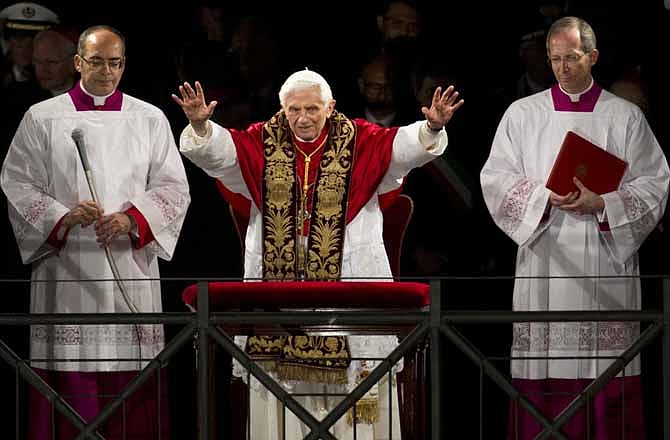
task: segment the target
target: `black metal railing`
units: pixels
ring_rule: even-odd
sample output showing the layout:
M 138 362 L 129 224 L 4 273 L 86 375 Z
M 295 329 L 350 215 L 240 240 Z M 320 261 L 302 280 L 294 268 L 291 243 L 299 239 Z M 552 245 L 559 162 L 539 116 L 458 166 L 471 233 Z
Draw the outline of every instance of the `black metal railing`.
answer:
M 211 341 L 219 345 L 244 367 L 311 430 L 306 439 L 335 439 L 328 431 L 374 384 L 390 373 L 394 365 L 424 339 L 429 339 L 430 360 L 429 371 L 431 386 L 429 424 L 430 439 L 443 440 L 448 419 L 444 413 L 442 390 L 446 361 L 442 356 L 442 344 L 451 343 L 481 370 L 480 395 L 484 376 L 538 420 L 544 430 L 537 438 L 567 438 L 561 428 L 582 408 L 642 350 L 661 337 L 662 363 L 662 430 L 664 439 L 670 440 L 670 277 L 657 276 L 662 282 L 663 310 L 649 311 L 598 311 L 516 312 L 501 310 L 443 310 L 442 283 L 455 278 L 439 278 L 430 280 L 431 305 L 427 308 L 408 311 L 346 310 L 277 311 L 271 312 L 212 312 L 208 307 L 208 280 L 198 281 L 198 307 L 196 312 L 123 314 L 0 314 L 0 327 L 44 324 L 169 324 L 183 327 L 165 346 L 162 352 L 148 363 L 122 391 L 88 423 L 30 367 L 30 360 L 21 359 L 0 337 L 0 357 L 13 368 L 15 374 L 47 398 L 60 413 L 80 431 L 79 439 L 102 439 L 98 429 L 127 398 L 170 360 L 173 355 L 195 337 L 197 352 L 197 423 L 199 440 L 209 440 L 209 345 Z M 637 339 L 597 378 L 589 385 L 552 421 L 513 386 L 508 374 L 495 365 L 493 361 L 460 332 L 457 326 L 463 324 L 497 324 L 537 321 L 547 322 L 576 321 L 638 321 L 647 325 Z M 222 325 L 297 324 L 308 326 L 330 326 L 334 320 L 340 325 L 410 326 L 410 330 L 390 354 L 322 420 L 318 420 L 236 345 L 232 336 L 222 330 Z M 483 415 L 479 414 L 479 437 L 484 439 Z M 17 439 L 19 438 L 17 409 Z

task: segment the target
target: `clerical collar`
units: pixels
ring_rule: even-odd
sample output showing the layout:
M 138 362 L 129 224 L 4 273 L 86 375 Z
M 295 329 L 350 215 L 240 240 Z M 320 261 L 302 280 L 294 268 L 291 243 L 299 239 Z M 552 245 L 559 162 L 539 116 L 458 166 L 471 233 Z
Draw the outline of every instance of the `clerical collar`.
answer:
M 84 88 L 80 80 L 68 93 L 70 96 L 77 111 L 120 111 L 122 106 L 123 94 L 116 88 L 111 94 L 104 96 L 99 96 L 93 95 L 84 89 Z
M 586 89 L 581 92 L 575 93 L 570 93 L 568 92 L 559 85 L 560 90 L 566 95 L 568 96 L 572 103 L 573 102 L 577 102 L 579 101 L 581 96 L 589 92 L 593 86 L 594 82 L 593 78 L 591 76 L 591 80 L 589 85 Z
M 602 89 L 591 77 L 591 82 L 588 88 L 581 92 L 576 94 L 567 93 L 559 84 L 554 84 L 551 89 L 551 92 L 555 110 L 558 111 L 585 112 L 592 112 L 601 93 Z
M 79 82 L 82 91 L 87 95 L 92 98 L 95 106 L 104 106 L 108 97 L 112 95 L 114 92 L 104 96 L 100 96 L 94 95 L 87 91 L 83 85 L 83 83 Z

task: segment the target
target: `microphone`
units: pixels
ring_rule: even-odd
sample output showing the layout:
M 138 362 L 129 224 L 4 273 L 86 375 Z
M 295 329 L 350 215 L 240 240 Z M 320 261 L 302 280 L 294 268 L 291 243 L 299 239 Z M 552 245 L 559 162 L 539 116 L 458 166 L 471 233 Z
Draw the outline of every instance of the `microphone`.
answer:
M 74 128 L 71 134 L 71 137 L 75 143 L 77 149 L 85 172 L 90 172 L 90 164 L 88 160 L 84 138 L 84 132 L 79 128 Z
M 83 131 L 79 128 L 74 128 L 71 134 L 71 137 L 75 143 L 82 165 L 89 189 L 93 198 L 96 203 L 99 203 L 97 192 L 95 187 L 91 169 L 86 150 Z
M 83 130 L 76 128 L 72 131 L 71 136 L 76 146 L 82 164 L 89 189 L 94 202 L 100 204 L 99 198 L 96 189 L 85 146 Z M 129 297 L 125 286 L 121 278 L 115 261 L 109 247 L 105 245 L 104 249 L 108 263 L 124 300 L 131 312 L 136 313 L 140 312 Z M 138 341 L 140 341 L 138 333 Z

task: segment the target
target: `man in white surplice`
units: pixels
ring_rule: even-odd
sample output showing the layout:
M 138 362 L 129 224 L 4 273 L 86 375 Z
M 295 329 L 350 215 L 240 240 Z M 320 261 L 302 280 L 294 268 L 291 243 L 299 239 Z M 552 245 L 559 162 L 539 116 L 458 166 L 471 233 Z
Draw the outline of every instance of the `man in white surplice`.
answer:
M 83 32 L 73 61 L 82 78 L 69 92 L 34 105 L 26 113 L 12 142 L 2 168 L 1 184 L 9 202 L 9 214 L 24 264 L 32 263 L 31 313 L 128 313 L 133 307 L 142 312 L 161 312 L 162 306 L 157 257 L 171 259 L 190 200 L 184 168 L 166 117 L 158 108 L 123 93 L 117 89 L 125 65 L 125 40 L 119 32 L 106 26 L 96 26 Z M 91 419 L 106 401 L 79 397 L 120 391 L 100 384 L 112 380 L 121 386 L 138 370 L 162 350 L 164 343 L 163 325 L 125 325 L 36 325 L 31 328 L 31 357 L 46 360 L 32 363 L 52 385 L 68 395 L 80 395 L 72 406 L 86 418 Z M 156 430 L 155 408 L 144 411 L 130 400 L 126 405 L 128 434 L 146 438 L 156 438 L 143 428 L 134 429 L 134 423 Z M 31 401 L 31 413 L 45 416 L 31 418 L 31 438 L 50 438 L 48 402 Z M 74 140 L 78 131 L 87 154 L 98 200 L 91 194 Z M 103 248 L 109 247 L 121 278 L 135 280 L 125 282 L 129 303 L 123 299 L 118 286 L 112 281 L 114 277 Z M 121 425 L 121 410 L 116 425 L 105 438 L 114 438 Z M 65 436 L 66 428 L 56 421 L 57 436 Z M 78 359 L 74 363 L 55 359 Z
M 639 310 L 641 301 L 637 250 L 665 211 L 670 173 L 666 160 L 642 112 L 635 106 L 602 89 L 591 77 L 591 68 L 598 59 L 595 36 L 589 24 L 572 16 L 556 21 L 547 36 L 548 57 L 558 83 L 549 89 L 514 102 L 505 113 L 498 127 L 489 157 L 481 173 L 481 183 L 486 204 L 496 224 L 519 245 L 516 266 L 516 277 L 534 277 L 515 279 L 513 309 L 519 311 L 568 310 Z M 514 324 L 512 357 L 545 356 L 616 356 L 628 347 L 639 332 L 639 322 L 620 322 L 538 323 Z M 564 136 L 569 129 L 627 162 L 628 166 L 618 191 L 596 195 L 574 177 L 577 190 L 561 197 L 544 187 Z M 569 402 L 582 387 L 611 364 L 611 359 L 513 360 L 511 366 L 512 378 L 523 391 L 539 392 L 530 396 L 541 408 L 555 416 L 563 407 L 555 401 Z M 592 434 L 603 433 L 608 425 L 621 429 L 621 392 L 625 391 L 626 427 L 637 434 L 643 433 L 639 376 L 640 362 L 637 356 L 626 368 L 625 375 L 614 380 L 606 390 L 615 402 L 604 422 L 598 422 L 602 400 L 597 400 L 591 409 Z M 532 438 L 540 427 L 523 412 L 518 422 L 519 436 L 510 429 L 512 438 Z M 584 413 L 565 429 L 576 437 L 585 433 Z M 583 277 L 634 276 L 630 278 L 579 278 Z M 559 394 L 539 396 L 543 391 Z

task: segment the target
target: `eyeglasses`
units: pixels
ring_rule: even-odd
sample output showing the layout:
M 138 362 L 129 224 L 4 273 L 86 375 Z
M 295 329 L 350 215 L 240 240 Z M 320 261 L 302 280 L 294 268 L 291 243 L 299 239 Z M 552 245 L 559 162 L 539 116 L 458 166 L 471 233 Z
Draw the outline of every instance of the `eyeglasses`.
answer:
M 573 66 L 583 58 L 588 53 L 583 53 L 581 54 L 571 54 L 563 56 L 564 57 L 558 56 L 552 56 L 547 59 L 551 65 L 556 66 L 562 64 L 564 61 L 568 66 Z
M 102 69 L 105 65 L 109 66 L 110 70 L 118 70 L 122 68 L 124 64 L 124 58 L 120 58 L 108 59 L 108 60 L 100 58 L 91 58 L 90 60 L 80 55 L 78 56 L 94 69 Z

